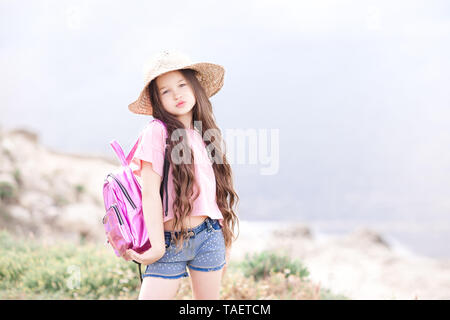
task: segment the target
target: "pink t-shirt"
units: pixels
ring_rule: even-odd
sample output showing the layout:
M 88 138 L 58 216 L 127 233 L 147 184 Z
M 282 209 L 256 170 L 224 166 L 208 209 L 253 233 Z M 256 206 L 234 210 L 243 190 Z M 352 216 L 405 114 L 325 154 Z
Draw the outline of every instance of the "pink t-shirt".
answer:
M 208 156 L 205 145 L 200 133 L 194 129 L 186 129 L 188 144 L 194 154 L 195 177 L 200 189 L 200 193 L 197 199 L 193 203 L 193 209 L 190 216 L 197 216 L 206 215 L 213 219 L 219 219 L 220 224 L 223 225 L 223 217 L 216 201 L 216 185 L 215 176 L 211 161 Z M 130 165 L 134 174 L 141 178 L 142 160 L 152 163 L 153 170 L 163 178 L 163 172 L 164 156 L 166 136 L 166 130 L 163 124 L 158 121 L 152 120 L 141 133 L 141 139 Z M 174 213 L 172 208 L 175 195 L 173 183 L 172 166 L 170 164 L 168 176 L 168 214 L 164 218 L 164 222 L 168 221 L 174 218 Z M 196 187 L 194 184 L 194 196 L 196 193 Z

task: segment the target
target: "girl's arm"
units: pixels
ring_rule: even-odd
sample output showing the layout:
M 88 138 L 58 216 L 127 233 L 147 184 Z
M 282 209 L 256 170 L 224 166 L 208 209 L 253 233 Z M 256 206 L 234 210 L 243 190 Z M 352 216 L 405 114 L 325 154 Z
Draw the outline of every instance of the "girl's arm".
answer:
M 146 161 L 142 161 L 141 178 L 142 176 L 142 202 L 144 219 L 151 245 L 150 249 L 140 254 L 131 249 L 127 250 L 124 256 L 126 260 L 130 259 L 146 265 L 151 264 L 159 259 L 164 255 L 165 251 L 163 216 L 163 212 L 162 203 L 159 191 L 162 179 L 152 168 L 152 164 Z

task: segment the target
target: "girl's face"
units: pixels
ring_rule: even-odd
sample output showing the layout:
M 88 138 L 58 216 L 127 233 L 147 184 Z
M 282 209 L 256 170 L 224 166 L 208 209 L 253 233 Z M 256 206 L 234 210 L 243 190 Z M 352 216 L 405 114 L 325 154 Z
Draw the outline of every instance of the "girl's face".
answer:
M 196 102 L 194 93 L 187 80 L 186 80 L 181 72 L 176 70 L 161 75 L 156 78 L 156 83 L 161 101 L 163 106 L 166 111 L 176 116 L 181 120 L 187 116 L 192 115 L 192 110 Z

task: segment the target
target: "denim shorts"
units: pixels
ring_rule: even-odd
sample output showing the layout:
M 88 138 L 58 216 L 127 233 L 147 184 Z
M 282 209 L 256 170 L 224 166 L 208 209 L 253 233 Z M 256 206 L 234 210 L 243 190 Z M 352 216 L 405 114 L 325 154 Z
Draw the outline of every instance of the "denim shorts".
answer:
M 224 267 L 225 263 L 225 243 L 222 229 L 218 220 L 207 217 L 202 224 L 187 230 L 189 238 L 184 240 L 182 249 L 177 248 L 175 244 L 175 237 L 179 236 L 180 232 L 174 231 L 164 231 L 166 250 L 162 258 L 147 266 L 145 271 L 142 277 L 158 277 L 170 279 L 175 279 L 183 277 L 188 277 L 186 270 L 186 266 L 193 270 L 203 271 L 205 272 L 218 270 Z

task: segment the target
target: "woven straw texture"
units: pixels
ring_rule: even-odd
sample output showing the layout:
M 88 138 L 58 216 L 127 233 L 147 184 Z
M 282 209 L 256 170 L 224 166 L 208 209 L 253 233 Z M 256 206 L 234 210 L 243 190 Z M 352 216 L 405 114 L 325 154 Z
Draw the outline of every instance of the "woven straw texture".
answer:
M 189 57 L 177 51 L 171 50 L 165 50 L 150 57 L 146 63 L 144 69 L 144 75 L 145 79 L 144 83 L 144 87 L 141 92 L 138 99 L 129 105 L 128 107 L 130 111 L 137 114 L 152 115 L 153 108 L 150 101 L 147 88 L 150 82 L 158 76 L 171 71 L 183 69 L 191 69 L 197 71 L 196 76 L 206 93 L 208 97 L 210 97 L 217 93 L 222 88 L 224 81 L 224 76 L 225 70 L 223 66 L 216 64 L 204 62 L 193 63 Z

